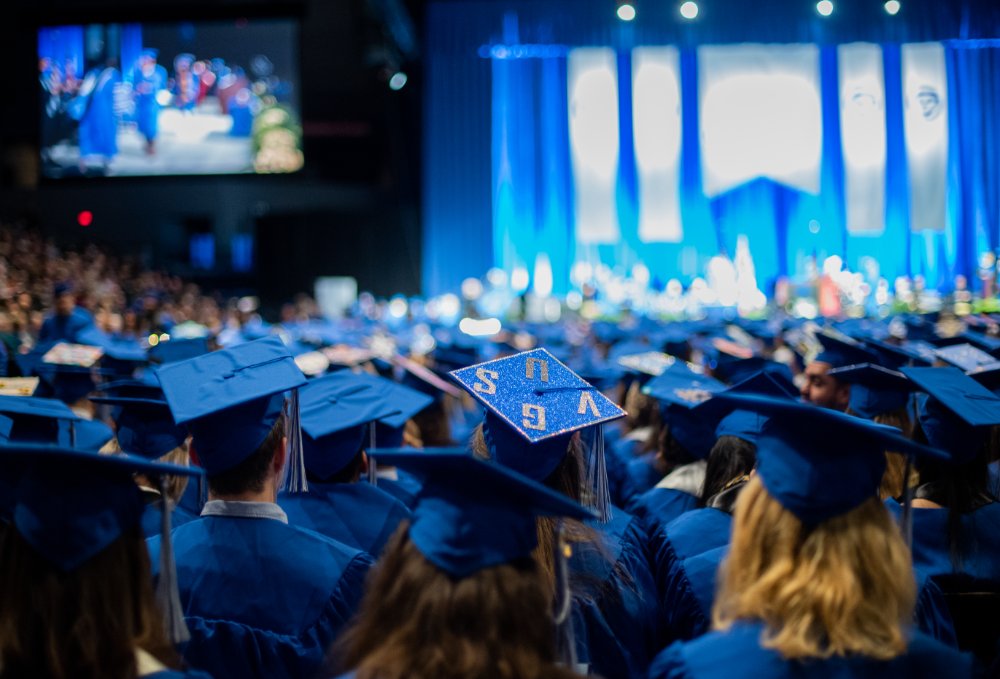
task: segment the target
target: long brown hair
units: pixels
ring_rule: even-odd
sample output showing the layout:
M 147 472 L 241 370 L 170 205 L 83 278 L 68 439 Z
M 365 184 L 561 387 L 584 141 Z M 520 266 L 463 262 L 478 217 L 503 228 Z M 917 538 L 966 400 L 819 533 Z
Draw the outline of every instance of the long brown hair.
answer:
M 917 484 L 917 471 L 911 466 L 909 477 L 904 479 L 906 475 L 906 457 L 900 454 L 890 451 L 885 451 L 886 469 L 881 480 L 879 490 L 879 498 L 883 500 L 902 497 L 907 488 Z M 912 438 L 914 427 L 906 407 L 904 406 L 893 410 L 877 414 L 871 421 L 898 428 L 905 437 Z M 848 407 L 847 414 L 855 414 Z
M 109 677 L 129 679 L 137 676 L 136 649 L 144 649 L 165 665 L 177 666 L 177 659 L 163 629 L 161 615 L 155 603 L 148 552 L 140 528 L 136 526 L 77 569 L 67 574 L 59 571 L 34 550 L 14 528 L 10 527 L 3 533 L 0 566 L 0 662 L 3 679 L 42 677 L 49 679 L 95 679 Z
M 874 496 L 852 510 L 810 528 L 781 506 L 767 491 L 758 476 L 751 479 L 736 501 L 731 546 L 719 574 L 719 587 L 713 612 L 713 626 L 725 630 L 738 620 L 760 620 L 766 625 L 763 646 L 775 649 L 785 658 L 796 659 L 856 655 L 882 660 L 892 659 L 906 650 L 905 626 L 913 614 L 916 590 L 909 551 L 884 505 Z
M 457 580 L 428 561 L 410 541 L 406 522 L 396 532 L 369 579 L 365 595 L 353 625 L 338 640 L 329 657 L 335 671 L 351 668 L 359 679 L 570 679 L 576 675 L 556 665 L 555 632 L 550 613 L 550 598 L 542 581 L 541 573 L 531 558 L 487 568 Z

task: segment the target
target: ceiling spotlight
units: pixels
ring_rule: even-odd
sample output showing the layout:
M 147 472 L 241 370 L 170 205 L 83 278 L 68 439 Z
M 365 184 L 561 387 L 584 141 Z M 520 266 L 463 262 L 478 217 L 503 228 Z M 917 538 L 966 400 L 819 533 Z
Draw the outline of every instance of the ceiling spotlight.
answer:
M 618 18 L 623 21 L 631 21 L 635 19 L 636 15 L 635 7 L 629 2 L 622 2 L 618 5 L 617 12 Z
M 884 5 L 884 9 L 888 14 L 893 16 L 897 14 L 901 8 L 900 0 L 887 0 Z
M 695 19 L 698 16 L 699 10 L 697 3 L 691 0 L 682 3 L 679 9 L 681 16 L 686 19 L 691 20 Z
M 819 14 L 823 16 L 830 16 L 834 10 L 834 6 L 832 0 L 820 0 L 816 5 L 816 9 Z
M 401 90 L 406 85 L 408 78 L 404 71 L 398 71 L 393 73 L 388 82 L 390 89 L 397 91 Z

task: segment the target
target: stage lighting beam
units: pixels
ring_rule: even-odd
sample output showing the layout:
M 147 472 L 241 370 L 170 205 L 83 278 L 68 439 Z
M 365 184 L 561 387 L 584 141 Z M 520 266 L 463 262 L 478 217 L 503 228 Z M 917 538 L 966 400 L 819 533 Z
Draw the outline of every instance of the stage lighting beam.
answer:
M 636 12 L 635 8 L 631 3 L 626 1 L 627 2 L 620 2 L 617 8 L 617 15 L 620 20 L 628 22 L 634 20 L 636 16 Z
M 887 13 L 891 16 L 895 16 L 899 12 L 901 8 L 901 3 L 897 0 L 887 0 L 884 4 L 884 8 Z
M 692 0 L 689 0 L 680 5 L 679 11 L 682 17 L 688 20 L 693 20 L 698 16 L 699 10 L 698 4 Z
M 822 16 L 827 17 L 833 13 L 834 9 L 834 3 L 830 0 L 819 0 L 816 5 L 816 9 L 818 13 Z

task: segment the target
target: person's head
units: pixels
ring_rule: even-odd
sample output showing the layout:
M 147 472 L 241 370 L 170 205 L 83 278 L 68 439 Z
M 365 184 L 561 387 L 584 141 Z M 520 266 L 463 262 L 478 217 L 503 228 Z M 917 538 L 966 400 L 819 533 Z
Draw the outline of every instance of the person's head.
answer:
M 804 373 L 805 379 L 801 387 L 801 395 L 802 399 L 814 405 L 839 411 L 845 411 L 850 401 L 851 385 L 827 374 L 833 366 L 828 362 L 815 360 L 809 363 L 805 368 Z
M 709 499 L 738 483 L 750 475 L 756 463 L 756 445 L 742 438 L 731 435 L 725 435 L 718 438 L 707 459 L 705 479 L 699 503 L 703 507 Z
M 742 491 L 736 504 L 730 549 L 719 573 L 719 587 L 713 612 L 713 626 L 725 630 L 738 620 L 762 620 L 766 626 L 763 644 L 790 659 L 820 658 L 857 655 L 886 660 L 902 654 L 907 647 L 906 628 L 913 614 L 916 592 L 910 555 L 898 529 L 875 494 L 849 511 L 813 525 L 806 524 L 771 495 L 760 478 L 754 476 Z
M 265 494 L 276 498 L 278 487 L 281 482 L 287 458 L 286 420 L 282 415 L 255 451 L 236 465 L 218 473 L 209 473 L 207 479 L 210 493 L 216 497 L 223 498 Z M 199 453 L 195 446 L 195 457 Z
M 53 299 L 55 313 L 59 316 L 65 317 L 70 315 L 76 309 L 76 295 L 75 290 L 72 284 L 68 282 L 62 282 L 55 285 Z

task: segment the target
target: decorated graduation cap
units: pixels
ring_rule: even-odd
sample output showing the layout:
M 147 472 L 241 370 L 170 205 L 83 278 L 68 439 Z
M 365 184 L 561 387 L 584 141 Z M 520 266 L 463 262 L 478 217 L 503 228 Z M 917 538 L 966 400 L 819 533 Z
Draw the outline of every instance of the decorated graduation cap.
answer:
M 832 369 L 827 374 L 851 385 L 849 405 L 850 410 L 862 418 L 869 419 L 905 407 L 910 394 L 917 388 L 903 373 L 870 363 L 861 364 Z
M 907 454 L 911 453 L 944 459 L 948 456 L 944 452 L 915 442 L 903 436 L 898 429 L 876 424 L 864 419 L 790 399 L 750 394 L 723 393 L 714 398 L 730 402 L 738 409 L 757 412 L 768 418 L 757 439 L 757 474 L 770 495 L 805 524 L 814 525 L 851 511 L 869 498 L 875 497 L 885 468 L 885 449 Z
M 289 433 L 291 452 L 286 478 L 290 490 L 299 491 L 305 484 L 301 455 L 301 433 L 298 420 L 298 389 L 307 381 L 280 339 L 272 337 L 235 346 L 159 367 L 156 372 L 176 424 L 188 424 L 198 459 L 210 477 L 233 468 L 254 453 L 263 442 L 285 410 L 285 393 L 291 391 Z
M 361 450 L 365 443 L 370 424 L 382 418 L 391 417 L 400 413 L 399 396 L 392 382 L 378 377 L 341 371 L 310 381 L 300 392 L 301 419 L 303 434 L 303 457 L 306 470 L 311 474 L 322 479 L 328 478 L 343 469 Z
M 112 417 L 116 425 L 116 436 L 120 448 L 148 459 L 157 459 L 182 445 L 187 436 L 186 428 L 175 423 L 161 388 L 140 381 L 128 380 L 106 385 L 103 389 L 104 395 L 90 398 L 94 403 L 109 405 L 115 408 Z
M 564 517 L 581 520 L 593 517 L 592 513 L 576 502 L 505 466 L 478 459 L 463 449 L 389 449 L 379 452 L 381 460 L 417 475 L 423 482 L 409 529 L 410 539 L 421 553 L 433 564 L 455 578 L 463 578 L 486 568 L 530 557 L 537 544 L 536 518 L 540 516 Z
M 956 463 L 964 463 L 974 459 L 982 447 L 989 427 L 1000 424 L 1000 398 L 973 379 L 954 367 L 938 367 L 934 368 L 905 368 L 901 371 L 922 390 L 928 394 L 928 398 L 919 400 L 917 411 L 918 419 L 929 443 L 938 448 L 945 449 Z
M 995 356 L 1000 354 L 1000 338 L 982 331 L 967 330 L 959 335 L 961 339 Z
M 979 348 L 968 343 L 949 345 L 936 349 L 935 354 L 941 361 L 967 372 L 984 367 L 994 367 L 999 363 L 995 357 Z
M 877 356 L 861 343 L 846 336 L 836 336 L 830 332 L 818 334 L 816 338 L 823 347 L 815 359 L 816 362 L 829 363 L 833 368 L 862 363 L 877 362 Z
M 452 378 L 485 406 L 483 434 L 491 456 L 500 463 L 538 481 L 548 478 L 565 457 L 572 434 L 578 430 L 589 446 L 587 485 L 603 520 L 610 519 L 610 502 L 608 496 L 601 423 L 625 417 L 624 411 L 544 349 L 535 349 L 451 372 Z
M 661 402 L 661 417 L 668 426 L 670 434 L 689 454 L 700 459 L 707 457 L 716 440 L 715 427 L 717 422 L 706 411 L 694 412 L 695 407 L 709 400 L 712 396 L 725 390 L 726 386 L 721 382 L 711 377 L 695 373 L 683 367 L 683 364 L 675 364 L 654 378 L 643 388 L 643 392 Z
M 28 544 L 56 569 L 65 572 L 75 571 L 139 524 L 145 507 L 141 492 L 133 479 L 134 473 L 161 480 L 168 476 L 195 476 L 201 473 L 200 469 L 157 462 L 129 454 L 102 455 L 71 448 L 13 444 L 0 447 L 0 468 L 18 478 L 12 524 Z M 176 585 L 176 576 L 171 546 L 169 512 L 163 512 L 160 579 L 157 585 L 157 597 L 166 619 L 168 633 L 174 642 L 184 641 L 188 637 Z

